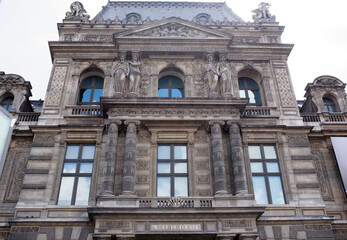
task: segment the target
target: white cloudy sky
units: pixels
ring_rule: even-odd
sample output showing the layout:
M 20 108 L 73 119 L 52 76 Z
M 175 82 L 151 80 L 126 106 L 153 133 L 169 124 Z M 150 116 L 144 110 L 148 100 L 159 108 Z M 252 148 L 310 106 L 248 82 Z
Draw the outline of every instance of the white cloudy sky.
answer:
M 305 85 L 321 75 L 332 75 L 347 83 L 347 23 L 346 18 L 347 0 L 267 0 L 272 6 L 269 11 L 276 16 L 281 25 L 286 26 L 282 39 L 283 43 L 295 43 L 294 49 L 289 57 L 290 71 L 297 99 L 303 99 Z M 62 21 L 73 0 L 0 0 L 0 71 L 19 74 L 32 84 L 33 99 L 44 98 L 51 70 L 51 61 L 48 42 L 58 40 L 57 23 Z M 252 12 L 262 0 L 226 0 L 228 6 L 247 22 L 252 20 Z M 107 0 L 81 0 L 91 17 L 95 16 L 107 2 Z

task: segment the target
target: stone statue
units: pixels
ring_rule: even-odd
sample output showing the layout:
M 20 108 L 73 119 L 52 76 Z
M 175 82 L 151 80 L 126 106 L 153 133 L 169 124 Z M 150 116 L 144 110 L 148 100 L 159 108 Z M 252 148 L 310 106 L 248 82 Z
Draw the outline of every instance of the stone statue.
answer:
M 141 80 L 141 75 L 139 57 L 139 53 L 132 53 L 133 61 L 129 62 L 125 61 L 126 52 L 121 52 L 123 53 L 119 53 L 119 61 L 115 67 L 113 71 L 113 75 L 115 83 L 115 91 L 117 95 L 138 96 L 139 88 Z
M 218 84 L 219 74 L 218 65 L 214 63 L 213 62 L 213 54 L 208 54 L 207 57 L 207 62 L 205 66 L 205 71 L 204 75 L 208 82 L 208 85 L 210 90 L 210 94 L 212 94 L 216 95 L 218 92 Z
M 252 11 L 254 13 L 253 18 L 254 22 L 260 23 L 261 22 L 275 22 L 276 20 L 276 19 L 275 15 L 271 15 L 269 11 L 269 7 L 272 6 L 268 3 L 262 2 L 259 4 L 259 8 Z
M 124 52 L 119 54 L 119 61 L 115 67 L 115 68 L 113 71 L 113 75 L 115 82 L 115 89 L 117 95 L 117 93 L 124 94 L 125 92 L 125 86 L 126 80 L 129 75 L 130 70 L 129 65 L 125 60 L 126 52 L 125 54 Z
M 141 80 L 141 75 L 139 57 L 139 53 L 133 53 L 133 62 L 129 62 L 129 69 L 130 67 L 129 76 L 129 92 L 132 93 L 138 94 L 139 87 Z
M 220 60 L 222 60 L 218 63 L 213 63 L 213 56 L 214 55 L 210 54 L 207 57 L 207 62 L 205 66 L 205 71 L 204 75 L 207 80 L 209 88 L 209 92 L 210 96 L 221 96 L 226 97 L 231 96 L 232 77 L 232 73 L 226 61 L 226 55 L 224 54 L 220 56 Z
M 219 70 L 221 94 L 223 96 L 227 96 L 227 95 L 231 96 L 232 77 L 232 73 L 226 61 L 226 54 L 225 56 L 224 54 L 220 56 L 220 62 L 218 65 L 218 70 Z
M 72 3 L 70 7 L 70 12 L 66 12 L 66 19 L 81 19 L 85 21 L 87 21 L 88 20 L 90 16 L 89 16 L 84 8 L 83 4 L 77 1 L 76 1 Z

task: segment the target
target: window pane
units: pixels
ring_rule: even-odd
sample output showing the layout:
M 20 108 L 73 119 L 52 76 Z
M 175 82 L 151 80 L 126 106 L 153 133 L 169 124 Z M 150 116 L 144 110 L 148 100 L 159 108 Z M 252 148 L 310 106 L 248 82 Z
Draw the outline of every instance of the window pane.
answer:
M 253 176 L 252 179 L 253 179 L 253 183 L 254 189 L 255 199 L 258 205 L 259 204 L 268 204 L 267 193 L 266 191 L 265 180 L 263 176 Z
M 181 98 L 183 97 L 183 89 L 177 89 L 173 88 L 172 91 L 172 97 Z
M 62 177 L 60 190 L 59 194 L 58 205 L 71 205 L 71 201 L 73 189 L 74 183 L 74 177 Z
M 93 79 L 92 77 L 88 77 L 90 78 L 86 78 L 85 81 L 84 79 L 80 86 L 81 87 L 87 88 L 92 87 L 92 83 Z
M 337 112 L 336 107 L 335 105 L 331 105 L 329 106 L 328 107 L 328 111 L 331 112 Z
M 248 78 L 247 81 L 247 88 L 256 89 L 258 89 L 258 83 L 257 85 L 256 81 L 253 80 Z
M 266 163 L 267 172 L 272 173 L 278 173 L 279 171 L 278 163 L 276 162 L 272 162 L 270 163 Z
M 259 90 L 253 90 L 251 91 L 254 99 L 254 103 L 259 104 L 261 103 L 260 93 Z
M 238 81 L 239 85 L 239 89 L 244 89 L 244 83 L 243 78 L 240 78 Z
M 279 176 L 269 176 L 269 181 L 271 196 L 273 205 L 274 204 L 283 204 L 285 203 L 283 193 L 282 187 L 281 180 Z
M 90 188 L 91 177 L 79 177 L 78 182 L 75 205 L 88 205 L 88 201 Z
M 170 170 L 170 163 L 158 163 L 158 173 L 168 173 L 172 172 Z
M 252 173 L 263 173 L 263 164 L 260 162 L 252 162 L 251 165 L 251 169 Z
M 172 87 L 184 87 L 184 86 L 183 82 L 179 79 L 175 77 L 174 78 L 173 76 L 172 81 L 171 83 Z
M 275 148 L 274 146 L 264 146 L 264 150 L 265 158 L 268 159 L 277 159 Z
M 174 159 L 187 159 L 186 146 L 174 146 Z
M 76 173 L 76 169 L 77 163 L 64 163 L 63 173 Z
M 158 90 L 158 97 L 169 97 L 169 90 L 167 89 L 162 88 Z
M 245 90 L 240 90 L 240 98 L 246 98 Z
M 158 87 L 162 88 L 163 87 L 168 87 L 169 85 L 169 78 L 168 77 L 164 77 L 159 80 Z
M 174 173 L 187 173 L 187 163 L 175 163 L 174 166 Z
M 80 102 L 90 102 L 91 90 L 92 89 L 81 89 L 80 92 Z
M 170 159 L 170 146 L 158 146 L 158 159 Z
M 174 196 L 188 196 L 188 190 L 187 177 L 175 177 L 174 182 L 175 187 L 175 191 Z
M 102 78 L 98 77 L 96 77 L 95 80 L 95 87 L 99 88 L 103 88 L 103 86 L 104 80 Z
M 261 157 L 260 146 L 250 146 L 248 147 L 250 159 L 261 159 Z
M 66 157 L 64 158 L 69 159 L 76 159 L 78 158 L 79 146 L 68 146 L 66 152 Z
M 250 90 L 248 90 L 249 103 L 255 104 L 256 103 L 256 99 L 254 93 Z
M 10 104 L 8 105 L 6 110 L 9 111 L 11 110 L 12 104 Z
M 157 196 L 170 196 L 171 194 L 171 188 L 170 181 L 170 177 L 158 177 L 157 180 Z
M 80 173 L 92 173 L 93 165 L 93 163 L 81 163 L 80 166 Z
M 94 156 L 95 146 L 83 146 L 82 157 L 82 159 L 94 159 Z
M 102 96 L 103 90 L 104 89 L 94 89 L 93 100 L 91 101 L 96 102 L 100 102 L 100 97 Z

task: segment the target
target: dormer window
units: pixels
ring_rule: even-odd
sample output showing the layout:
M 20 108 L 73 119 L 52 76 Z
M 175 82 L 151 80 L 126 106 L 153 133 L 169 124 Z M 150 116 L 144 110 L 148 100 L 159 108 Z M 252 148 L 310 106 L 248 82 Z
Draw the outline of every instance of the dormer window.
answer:
M 182 81 L 182 80 L 175 76 L 166 76 L 159 79 L 158 86 L 158 97 L 165 98 L 183 98 L 184 96 L 184 85 Z
M 12 107 L 14 98 L 12 97 L 14 96 L 9 96 L 5 98 L 1 101 L 1 108 L 2 106 L 5 110 L 10 111 Z
M 323 101 L 325 110 L 332 113 L 337 112 L 337 108 L 335 103 L 331 98 L 325 97 L 324 96 Z

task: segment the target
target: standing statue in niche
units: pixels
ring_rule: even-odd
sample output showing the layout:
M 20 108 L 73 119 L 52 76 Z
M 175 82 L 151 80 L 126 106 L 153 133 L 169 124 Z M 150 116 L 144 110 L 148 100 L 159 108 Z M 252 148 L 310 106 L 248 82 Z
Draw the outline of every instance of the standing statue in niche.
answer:
M 115 84 L 115 91 L 117 96 L 130 96 L 134 97 L 138 96 L 139 87 L 141 79 L 140 65 L 139 58 L 139 53 L 133 53 L 133 61 L 129 62 L 125 61 L 126 54 L 126 52 L 119 53 L 119 61 L 115 67 L 113 71 L 113 75 Z
M 204 75 L 207 80 L 209 88 L 209 95 L 212 97 L 216 97 L 220 96 L 227 97 L 231 97 L 231 90 L 232 82 L 231 77 L 232 79 L 232 73 L 226 61 L 226 55 L 221 55 L 220 60 L 221 58 L 221 62 L 217 63 L 213 63 L 213 56 L 214 55 L 210 54 L 207 57 L 207 62 L 205 66 L 205 71 Z
M 272 6 L 268 3 L 262 2 L 259 4 L 259 8 L 252 11 L 254 13 L 253 18 L 254 22 L 260 23 L 261 22 L 275 22 L 276 20 L 276 19 L 275 15 L 271 15 L 269 11 L 269 7 Z

